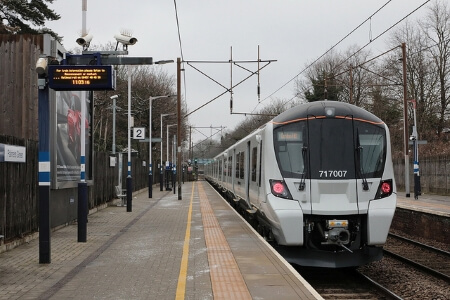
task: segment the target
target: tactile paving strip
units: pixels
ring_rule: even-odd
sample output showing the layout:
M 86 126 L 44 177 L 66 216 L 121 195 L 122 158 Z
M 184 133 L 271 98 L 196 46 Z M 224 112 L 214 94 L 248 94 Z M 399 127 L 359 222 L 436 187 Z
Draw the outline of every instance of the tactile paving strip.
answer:
M 249 291 L 222 230 L 215 216 L 202 185 L 202 183 L 198 183 L 198 189 L 206 244 L 212 284 L 214 299 L 252 299 Z

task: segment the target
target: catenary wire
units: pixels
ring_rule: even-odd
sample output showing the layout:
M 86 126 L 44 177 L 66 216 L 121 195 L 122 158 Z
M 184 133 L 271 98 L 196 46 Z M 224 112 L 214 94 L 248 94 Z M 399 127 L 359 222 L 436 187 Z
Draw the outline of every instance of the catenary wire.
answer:
M 294 80 L 317 62 L 343 41 L 356 30 L 378 13 L 382 9 L 388 4 L 391 0 L 387 2 L 374 13 L 359 25 L 343 38 L 324 53 L 319 57 L 303 69 L 297 74 L 284 84 L 265 98 L 258 103 L 255 107 L 252 112 L 255 111 L 258 106 L 264 101 L 270 98 Z M 432 0 L 427 0 L 418 7 L 397 22 L 386 30 L 373 39 L 369 40 L 371 41 L 365 45 L 357 51 L 351 55 L 340 64 L 341 65 L 347 61 L 365 48 L 370 44 L 383 35 L 419 9 Z M 290 103 L 297 96 L 295 96 L 284 103 Z

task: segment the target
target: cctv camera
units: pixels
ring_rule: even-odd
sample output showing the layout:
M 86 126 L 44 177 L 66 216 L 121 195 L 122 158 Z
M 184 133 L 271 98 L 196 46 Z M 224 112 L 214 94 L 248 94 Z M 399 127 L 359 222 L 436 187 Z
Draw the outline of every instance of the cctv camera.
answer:
M 83 47 L 89 46 L 90 43 L 93 37 L 91 34 L 87 34 L 83 36 L 78 38 L 76 41 L 80 46 L 85 46 Z
M 40 75 L 46 73 L 47 67 L 47 59 L 45 58 L 39 58 L 36 63 L 36 72 Z
M 137 41 L 137 39 L 136 38 L 129 35 L 121 34 L 116 34 L 114 37 L 117 41 L 118 42 L 122 43 L 124 45 L 134 45 Z
M 416 137 L 412 135 L 411 135 L 409 139 L 412 141 L 416 140 Z
M 118 95 L 114 95 L 109 98 L 113 99 L 111 100 L 116 99 L 118 98 Z

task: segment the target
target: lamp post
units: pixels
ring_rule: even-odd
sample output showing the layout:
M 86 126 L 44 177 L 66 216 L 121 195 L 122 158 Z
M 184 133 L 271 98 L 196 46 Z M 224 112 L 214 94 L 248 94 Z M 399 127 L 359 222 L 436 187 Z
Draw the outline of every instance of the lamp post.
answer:
M 163 159 L 162 155 L 163 151 L 163 143 L 162 138 L 163 134 L 162 130 L 163 126 L 163 117 L 171 115 L 175 114 L 174 113 L 171 113 L 167 114 L 161 114 L 160 120 L 160 133 L 161 139 L 160 146 L 161 144 L 160 162 L 160 191 L 163 191 L 163 163 L 162 159 Z
M 168 98 L 171 96 L 167 95 L 165 96 L 161 96 L 149 97 L 149 167 L 148 188 L 148 197 L 152 199 L 152 187 L 153 183 L 152 164 L 152 149 L 151 144 L 152 144 L 151 140 L 152 138 L 151 134 L 152 130 L 152 101 L 155 100 L 163 98 Z
M 166 177 L 166 191 L 170 190 L 169 187 L 169 174 L 170 170 L 169 153 L 169 128 L 173 126 L 175 126 L 178 124 L 169 124 L 171 125 L 167 125 L 166 136 L 166 171 L 165 169 Z
M 115 155 L 116 153 L 116 143 L 115 138 L 116 126 L 115 128 L 116 120 L 116 108 L 117 108 L 116 104 L 116 100 L 118 97 L 118 95 L 114 95 L 110 97 L 113 101 L 113 107 L 112 105 L 113 115 L 113 132 L 112 149 L 112 154 Z
M 148 197 L 152 199 L 152 187 L 153 183 L 152 164 L 152 157 L 151 136 L 152 114 L 152 101 L 158 99 L 171 97 L 173 95 L 164 95 L 166 96 L 161 96 L 149 97 L 149 168 L 148 189 Z M 154 62 L 154 64 L 163 64 L 172 63 L 175 61 L 171 60 L 162 60 Z M 161 135 L 161 140 L 162 138 L 162 133 Z
M 168 124 L 167 127 L 166 140 L 167 138 L 166 145 L 167 145 L 166 150 L 166 161 L 170 160 L 169 159 L 169 128 L 173 126 L 177 126 L 179 124 Z

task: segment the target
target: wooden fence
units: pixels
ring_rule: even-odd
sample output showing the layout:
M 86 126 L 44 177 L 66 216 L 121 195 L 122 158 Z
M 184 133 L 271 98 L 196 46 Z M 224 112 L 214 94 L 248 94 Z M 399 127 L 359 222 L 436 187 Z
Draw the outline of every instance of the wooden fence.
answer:
M 38 143 L 35 141 L 11 137 L 0 136 L 0 143 L 26 147 L 26 163 L 10 163 L 0 162 L 0 234 L 8 238 L 20 237 L 26 234 L 37 230 L 38 226 L 38 184 L 38 161 L 37 163 Z
M 38 140 L 38 90 L 37 83 L 36 62 L 42 52 L 44 45 L 44 35 L 20 34 L 0 34 L 0 134 L 34 140 Z
M 26 163 L 16 163 L 0 162 L 0 235 L 4 236 L 6 241 L 15 239 L 37 231 L 38 229 L 38 216 L 39 199 L 38 178 L 38 145 L 37 141 L 23 139 L 0 135 L 0 143 L 26 147 Z M 116 197 L 114 187 L 118 181 L 118 166 L 114 167 L 109 167 L 109 153 L 95 153 L 94 158 L 94 184 L 89 186 L 89 208 L 93 208 L 106 203 L 110 201 Z M 132 166 L 133 192 L 147 187 L 148 183 L 148 173 L 147 168 L 142 166 L 142 160 L 138 157 L 132 157 Z M 122 175 L 124 187 L 126 183 L 127 169 L 125 164 L 124 170 Z

